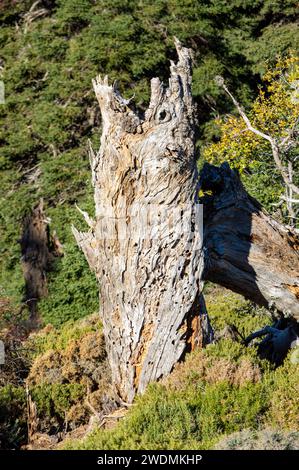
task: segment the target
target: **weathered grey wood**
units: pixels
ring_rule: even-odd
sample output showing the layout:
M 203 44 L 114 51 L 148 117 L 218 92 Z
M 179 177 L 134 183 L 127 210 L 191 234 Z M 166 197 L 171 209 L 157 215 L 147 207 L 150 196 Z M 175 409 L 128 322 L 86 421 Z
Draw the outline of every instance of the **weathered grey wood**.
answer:
M 227 163 L 219 167 L 206 164 L 201 172 L 201 181 L 202 189 L 213 193 L 203 198 L 204 206 L 204 231 L 205 263 L 204 278 L 224 286 L 241 294 L 259 304 L 269 308 L 273 308 L 287 316 L 292 316 L 299 321 L 299 240 L 297 235 L 291 232 L 272 218 L 262 209 L 260 204 L 246 192 L 236 172 L 232 171 Z
M 201 293 L 203 260 L 201 247 L 200 212 L 197 197 L 198 179 L 194 151 L 194 112 L 191 93 L 191 64 L 190 51 L 176 41 L 178 63 L 171 63 L 169 84 L 166 88 L 157 77 L 151 80 L 151 102 L 144 116 L 137 113 L 126 99 L 121 97 L 115 85 L 109 85 L 107 77 L 94 80 L 94 89 L 102 112 L 102 133 L 100 150 L 96 154 L 90 148 L 90 155 L 96 214 L 93 221 L 86 213 L 82 213 L 89 227 L 89 231 L 84 233 L 73 230 L 75 236 L 99 282 L 101 314 L 113 381 L 121 398 L 131 403 L 136 392 L 142 392 L 148 383 L 170 372 L 175 363 L 196 344 L 204 345 L 211 340 L 212 334 Z
M 247 345 L 256 338 L 260 338 L 264 336 L 264 338 L 258 345 L 258 352 L 260 357 L 269 359 L 270 361 L 278 366 L 282 363 L 291 347 L 295 347 L 295 344 L 298 344 L 299 334 L 299 323 L 293 319 L 288 319 L 282 318 L 272 326 L 268 325 L 262 329 L 253 333 L 246 338 L 245 343 Z

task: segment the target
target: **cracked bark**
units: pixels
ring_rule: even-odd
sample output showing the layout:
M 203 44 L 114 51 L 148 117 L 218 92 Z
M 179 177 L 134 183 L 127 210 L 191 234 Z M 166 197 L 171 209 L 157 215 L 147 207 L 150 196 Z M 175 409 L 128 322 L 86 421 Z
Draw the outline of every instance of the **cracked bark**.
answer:
M 101 314 L 112 378 L 119 396 L 126 402 L 132 402 L 136 393 L 143 392 L 148 383 L 168 374 L 185 353 L 197 346 L 203 346 L 212 340 L 212 334 L 202 294 L 202 279 L 206 278 L 238 292 L 260 304 L 299 319 L 298 288 L 298 239 L 264 212 L 259 204 L 246 193 L 237 175 L 225 164 L 221 168 L 205 165 L 199 185 L 195 159 L 194 138 L 195 121 L 191 92 L 191 53 L 176 41 L 178 63 L 171 63 L 169 84 L 167 88 L 156 78 L 152 79 L 150 104 L 144 115 L 138 114 L 129 101 L 121 96 L 115 85 L 109 85 L 107 77 L 98 77 L 93 84 L 102 114 L 102 133 L 100 150 L 96 154 L 90 146 L 90 157 L 95 206 L 95 220 L 85 212 L 81 212 L 89 228 L 88 232 L 80 232 L 73 227 L 73 233 L 99 283 Z M 205 225 L 203 250 L 197 193 L 200 185 L 213 194 L 204 198 Z
M 98 77 L 93 83 L 102 114 L 102 133 L 100 150 L 96 154 L 90 147 L 90 155 L 95 205 L 95 220 L 91 219 L 86 212 L 81 211 L 89 227 L 89 232 L 79 232 L 73 227 L 73 232 L 99 282 L 101 314 L 113 381 L 119 394 L 124 401 L 131 402 L 137 392 L 142 392 L 148 383 L 168 374 L 179 359 L 197 344 L 203 345 L 211 341 L 212 333 L 201 294 L 203 261 L 201 248 L 200 211 L 197 198 L 198 180 L 195 157 L 194 138 L 195 121 L 191 90 L 191 52 L 176 41 L 178 63 L 171 63 L 169 85 L 165 87 L 158 78 L 151 79 L 151 101 L 143 117 L 135 111 L 128 100 L 122 98 L 115 85 L 109 85 L 107 77 Z

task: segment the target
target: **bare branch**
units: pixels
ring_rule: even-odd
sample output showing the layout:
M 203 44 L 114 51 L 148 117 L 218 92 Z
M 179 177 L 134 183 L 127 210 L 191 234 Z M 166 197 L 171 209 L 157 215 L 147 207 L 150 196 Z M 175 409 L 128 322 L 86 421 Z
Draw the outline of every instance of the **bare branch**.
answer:
M 294 204 L 299 204 L 299 199 L 291 199 L 285 196 L 281 195 L 280 198 L 282 200 L 288 202 L 290 202 Z M 277 204 L 271 204 L 273 205 L 277 205 L 277 206 L 281 204 L 279 203 Z
M 275 164 L 277 168 L 280 172 L 284 182 L 288 188 L 295 192 L 293 193 L 299 194 L 299 189 L 290 179 L 288 175 L 287 170 L 283 164 L 282 160 L 280 156 L 280 151 L 281 147 L 286 145 L 290 137 L 283 140 L 279 146 L 277 140 L 273 137 L 255 128 L 251 123 L 243 108 L 229 90 L 224 81 L 222 77 L 218 76 L 216 79 L 216 83 L 223 88 L 226 93 L 230 98 L 235 106 L 238 112 L 244 121 L 248 130 L 249 130 L 258 136 L 266 140 L 270 143 Z

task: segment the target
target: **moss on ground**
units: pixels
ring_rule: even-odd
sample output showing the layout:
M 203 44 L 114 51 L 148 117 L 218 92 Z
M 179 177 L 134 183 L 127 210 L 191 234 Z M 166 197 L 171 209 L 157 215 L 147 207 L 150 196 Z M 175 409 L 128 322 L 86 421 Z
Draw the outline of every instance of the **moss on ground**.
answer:
M 255 306 L 252 302 L 245 300 L 242 296 L 208 282 L 204 290 L 207 309 L 212 326 L 219 333 L 227 326 L 234 325 L 242 335 L 246 337 L 251 333 L 267 325 L 273 323 L 266 309 Z

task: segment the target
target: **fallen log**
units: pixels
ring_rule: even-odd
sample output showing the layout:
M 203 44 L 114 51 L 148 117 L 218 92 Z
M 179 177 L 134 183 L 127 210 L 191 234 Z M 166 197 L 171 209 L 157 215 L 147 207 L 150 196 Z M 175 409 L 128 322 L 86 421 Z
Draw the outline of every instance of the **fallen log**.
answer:
M 205 163 L 201 173 L 201 189 L 208 193 L 202 199 L 204 206 L 204 241 L 205 259 L 204 278 L 228 288 L 259 304 L 271 310 L 275 310 L 285 317 L 293 317 L 299 321 L 299 238 L 297 234 L 276 221 L 261 207 L 260 203 L 250 196 L 246 191 L 237 173 L 225 163 L 218 167 Z

